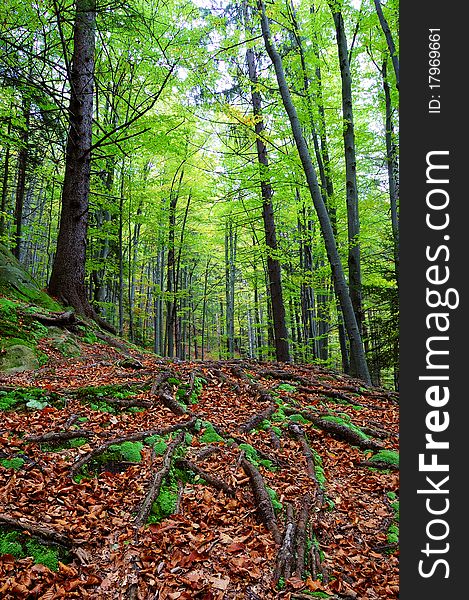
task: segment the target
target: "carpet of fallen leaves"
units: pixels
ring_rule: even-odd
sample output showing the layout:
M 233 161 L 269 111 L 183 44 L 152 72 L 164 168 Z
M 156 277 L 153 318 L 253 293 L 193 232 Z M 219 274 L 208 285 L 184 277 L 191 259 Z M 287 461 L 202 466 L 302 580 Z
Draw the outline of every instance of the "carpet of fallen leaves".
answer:
M 195 435 L 185 457 L 235 489 L 234 497 L 203 483 L 185 483 L 177 512 L 158 524 L 135 526 L 134 517 L 155 472 L 161 467 L 162 458 L 145 445 L 141 461 L 120 472 L 104 471 L 91 480 L 74 483 L 70 470 L 75 461 L 105 440 L 136 432 L 156 429 L 186 421 L 192 412 L 278 461 L 279 469 L 272 471 L 260 466 L 259 471 L 285 508 L 290 503 L 297 514 L 307 493 L 315 495 L 317 485 L 308 473 L 304 450 L 296 437 L 286 432 L 275 441 L 268 429 L 240 433 L 240 427 L 268 406 L 265 397 L 232 371 L 235 365 L 266 390 L 274 391 L 291 406 L 348 414 L 355 426 L 373 428 L 382 434 L 379 443 L 386 449 L 398 450 L 398 395 L 316 366 L 263 363 L 252 361 L 210 361 L 174 362 L 130 350 L 137 362 L 132 365 L 121 363 L 122 351 L 100 343 L 82 344 L 83 354 L 77 358 L 65 358 L 44 343 L 42 350 L 50 356 L 47 364 L 36 371 L 2 377 L 0 388 L 31 386 L 70 395 L 65 407 L 1 412 L 0 449 L 2 456 L 28 456 L 24 468 L 17 470 L 0 467 L 0 513 L 12 519 L 45 526 L 69 537 L 73 543 L 73 559 L 55 572 L 29 558 L 0 557 L 0 597 L 5 600 L 23 598 L 50 600 L 61 598 L 100 599 L 216 600 L 221 599 L 256 600 L 310 598 L 320 590 L 332 598 L 377 600 L 398 598 L 398 549 L 387 542 L 387 531 L 394 515 L 387 493 L 398 493 L 399 471 L 372 469 L 360 464 L 372 454 L 309 424 L 300 424 L 311 448 L 321 456 L 325 476 L 324 493 L 309 513 L 310 525 L 320 548 L 322 561 L 315 579 L 308 571 L 301 580 L 294 572 L 280 586 L 273 579 L 280 547 L 259 517 L 251 483 L 242 467 L 239 446 L 216 441 L 206 453 L 199 435 Z M 115 414 L 96 411 L 72 394 L 78 387 L 133 383 L 141 399 L 151 400 L 151 406 L 140 412 L 119 411 Z M 206 380 L 197 403 L 189 406 L 188 413 L 177 416 L 152 395 L 151 384 L 162 371 L 169 368 L 187 383 L 194 370 Z M 41 450 L 41 444 L 25 440 L 23 435 L 65 431 L 76 417 L 87 417 L 86 429 L 95 433 L 84 446 L 52 452 Z M 277 514 L 280 535 L 285 532 L 284 514 Z M 268 370 L 276 369 L 276 377 L 268 376 Z

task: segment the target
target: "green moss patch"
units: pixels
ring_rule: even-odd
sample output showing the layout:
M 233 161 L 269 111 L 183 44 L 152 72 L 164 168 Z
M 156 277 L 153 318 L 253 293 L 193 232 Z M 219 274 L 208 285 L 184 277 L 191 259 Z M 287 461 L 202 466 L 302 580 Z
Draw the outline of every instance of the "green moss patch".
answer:
M 262 466 L 270 471 L 276 471 L 277 469 L 273 462 L 267 459 L 262 459 L 259 455 L 256 449 L 249 444 L 241 443 L 239 446 L 240 450 L 244 451 L 246 457 L 253 465 L 257 467 Z
M 0 465 L 6 469 L 10 469 L 11 468 L 15 470 L 19 470 L 23 465 L 25 461 L 20 457 L 14 457 L 10 459 L 1 459 L 0 461 Z
M 11 410 L 26 409 L 39 410 L 48 406 L 55 406 L 59 408 L 64 406 L 64 399 L 54 392 L 50 392 L 39 388 L 20 388 L 10 391 L 0 391 L 0 411 L 5 410 Z
M 204 431 L 200 438 L 200 442 L 208 444 L 218 442 L 223 442 L 224 440 L 215 430 L 213 426 L 210 422 L 203 421 L 202 424 Z
M 322 417 L 322 420 L 330 422 L 336 423 L 348 429 L 356 434 L 360 438 L 364 440 L 370 439 L 360 428 L 352 423 L 349 416 L 345 413 L 340 413 L 340 415 L 329 415 Z
M 386 463 L 395 466 L 399 466 L 399 453 L 395 451 L 391 450 L 381 450 L 375 454 L 369 459 L 371 462 L 375 462 Z
M 150 523 L 158 523 L 168 517 L 175 512 L 177 504 L 178 493 L 177 486 L 172 483 L 165 483 L 161 488 L 160 493 L 155 502 L 153 502 L 150 515 L 148 521 Z
M 31 557 L 35 564 L 41 564 L 54 571 L 58 571 L 59 562 L 68 562 L 69 556 L 65 550 L 55 545 L 46 545 L 36 539 L 26 535 L 20 531 L 2 528 L 0 528 L 0 555 L 8 554 L 18 558 L 24 558 Z

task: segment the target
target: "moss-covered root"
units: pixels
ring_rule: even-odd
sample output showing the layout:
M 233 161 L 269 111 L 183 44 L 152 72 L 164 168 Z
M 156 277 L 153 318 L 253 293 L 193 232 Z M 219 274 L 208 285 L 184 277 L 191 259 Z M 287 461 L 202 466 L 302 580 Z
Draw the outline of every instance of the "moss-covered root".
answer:
M 241 465 L 249 479 L 256 503 L 260 519 L 272 534 L 274 539 L 277 544 L 281 544 L 282 540 L 279 530 L 272 501 L 266 489 L 262 476 L 254 465 L 244 457 L 241 461 Z
M 140 526 L 146 523 L 150 514 L 152 505 L 158 496 L 164 479 L 168 476 L 174 454 L 177 449 L 183 442 L 185 437 L 184 432 L 180 432 L 171 444 L 169 444 L 163 458 L 163 465 L 161 469 L 155 473 L 146 495 L 139 509 L 135 518 L 136 525 Z

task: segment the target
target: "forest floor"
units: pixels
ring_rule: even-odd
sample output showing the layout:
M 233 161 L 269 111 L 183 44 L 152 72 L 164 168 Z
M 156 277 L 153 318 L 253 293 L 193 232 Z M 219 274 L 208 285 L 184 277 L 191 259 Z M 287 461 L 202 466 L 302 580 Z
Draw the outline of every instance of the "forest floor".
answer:
M 386 600 L 398 599 L 399 441 L 399 410 L 397 394 L 319 367 L 239 360 L 174 362 L 132 349 L 125 353 L 101 342 L 80 343 L 82 356 L 67 358 L 44 341 L 38 344 L 49 360 L 41 369 L 0 377 L 0 525 L 3 547 L 0 558 L 0 598 L 67 599 L 252 600 L 325 598 Z

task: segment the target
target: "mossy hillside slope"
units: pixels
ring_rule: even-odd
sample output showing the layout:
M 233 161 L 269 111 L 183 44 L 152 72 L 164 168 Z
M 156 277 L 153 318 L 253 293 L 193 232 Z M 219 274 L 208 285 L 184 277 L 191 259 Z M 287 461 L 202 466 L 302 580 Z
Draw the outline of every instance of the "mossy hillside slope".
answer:
M 71 333 L 63 331 L 58 331 L 56 327 L 47 327 L 37 319 L 37 315 L 45 315 L 61 312 L 65 309 L 47 294 L 27 272 L 13 255 L 4 245 L 0 243 L 0 371 L 9 374 L 37 369 L 47 361 L 47 357 L 38 347 L 38 342 L 48 337 L 51 341 L 51 345 L 65 355 L 77 355 L 80 350 Z

